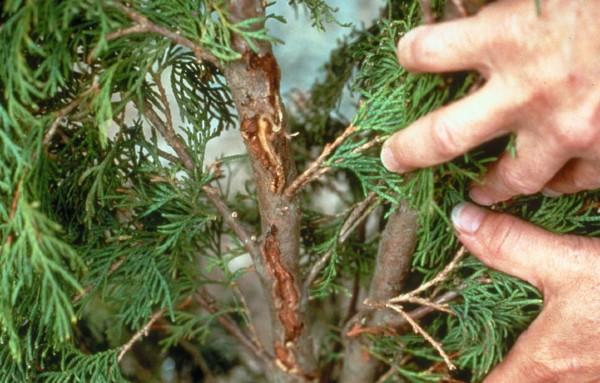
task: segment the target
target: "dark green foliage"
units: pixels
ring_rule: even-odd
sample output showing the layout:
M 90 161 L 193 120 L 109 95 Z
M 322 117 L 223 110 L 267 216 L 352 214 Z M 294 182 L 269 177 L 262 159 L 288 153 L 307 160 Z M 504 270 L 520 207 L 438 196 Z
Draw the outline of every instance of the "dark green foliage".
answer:
M 228 261 L 245 252 L 209 202 L 202 188 L 217 177 L 203 160 L 208 141 L 237 124 L 232 101 L 222 73 L 212 63 L 199 63 L 192 52 L 155 33 L 141 33 L 112 38 L 110 34 L 131 26 L 131 20 L 112 1 L 78 0 L 7 0 L 0 13 L 0 317 L 0 382 L 126 382 L 117 362 L 120 347 L 158 311 L 164 312 L 158 349 L 167 354 L 185 340 L 207 350 L 219 316 L 226 313 L 242 324 L 249 321 L 236 294 L 228 295 L 218 311 L 207 314 L 189 306 L 189 297 L 210 283 L 232 289 L 244 271 L 230 272 Z M 362 100 L 352 124 L 358 128 L 326 161 L 334 181 L 343 183 L 349 192 L 340 197 L 347 208 L 374 191 L 378 210 L 384 218 L 405 199 L 419 212 L 419 238 L 413 260 L 411 287 L 431 278 L 449 262 L 458 247 L 448 217 L 453 206 L 467 198 L 467 186 L 479 177 L 499 151 L 483 147 L 451 163 L 402 176 L 388 173 L 380 163 L 378 142 L 428 112 L 464 94 L 472 82 L 472 75 L 442 76 L 408 74 L 397 63 L 394 49 L 398 36 L 420 23 L 419 1 L 389 1 L 386 17 L 367 30 L 355 30 L 332 55 L 324 80 L 313 86 L 307 106 L 289 117 L 300 136 L 293 141 L 300 169 L 310 160 L 309 152 L 334 139 L 349 124 L 335 112 L 346 87 Z M 540 308 L 540 295 L 526 283 L 491 271 L 472 258 L 467 258 L 443 289 L 458 289 L 462 298 L 451 304 L 456 316 L 436 314 L 424 321 L 427 329 L 453 357 L 464 379 L 480 380 L 502 356 Z M 311 291 L 319 302 L 331 302 L 348 293 L 348 283 L 358 275 L 365 286 L 372 271 L 379 236 L 354 235 L 341 245 L 338 240 L 347 213 L 329 217 L 305 202 L 303 226 L 304 269 L 329 250 L 333 254 Z M 228 18 L 227 1 L 217 0 L 131 2 L 133 8 L 157 25 L 175 30 L 224 62 L 240 58 L 232 43 L 232 34 L 240 36 L 254 48 L 259 41 L 275 42 L 254 18 L 233 24 Z M 595 193 L 550 199 L 537 196 L 522 198 L 497 206 L 555 232 L 598 236 L 600 226 Z M 412 382 L 438 382 L 440 356 L 420 336 L 373 337 L 372 353 L 396 368 L 399 375 Z M 182 117 L 181 138 L 196 167 L 188 170 L 169 152 L 158 149 L 162 140 L 151 126 L 150 108 L 166 121 L 177 109 Z M 308 8 L 316 28 L 335 21 L 335 10 L 323 0 L 289 1 Z M 233 202 L 242 219 L 259 227 L 254 190 L 251 186 Z M 324 350 L 335 350 L 341 330 L 334 326 L 321 341 Z M 161 87 L 168 80 L 177 107 L 165 105 Z M 331 352 L 327 361 L 336 360 L 341 354 Z M 410 356 L 407 363 L 398 364 L 401 356 Z M 228 364 L 237 361 L 227 353 Z

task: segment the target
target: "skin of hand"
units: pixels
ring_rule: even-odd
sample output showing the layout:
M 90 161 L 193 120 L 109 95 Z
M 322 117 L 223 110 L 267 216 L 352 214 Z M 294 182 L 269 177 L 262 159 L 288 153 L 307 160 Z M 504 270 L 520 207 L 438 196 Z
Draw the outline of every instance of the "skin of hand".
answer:
M 516 157 L 507 153 L 491 166 L 482 181 L 471 188 L 471 199 L 482 205 L 489 205 L 522 194 L 531 194 L 542 191 L 551 196 L 600 187 L 600 37 L 600 1 L 547 0 L 542 2 L 541 14 L 537 14 L 533 0 L 500 0 L 485 7 L 476 15 L 456 20 L 418 27 L 399 40 L 397 53 L 400 63 L 408 70 L 414 72 L 446 72 L 475 69 L 487 80 L 482 88 L 460 100 L 430 113 L 394 135 L 384 144 L 381 155 L 384 165 L 390 170 L 400 173 L 445 162 L 491 139 L 511 133 L 516 135 Z
M 495 213 L 468 203 L 456 206 L 452 213 L 452 219 L 460 240 L 470 252 L 488 266 L 525 280 L 540 290 L 544 297 L 543 311 L 520 337 L 503 362 L 496 367 L 483 383 L 591 383 L 600 381 L 600 239 L 565 235 L 556 235 L 509 215 Z

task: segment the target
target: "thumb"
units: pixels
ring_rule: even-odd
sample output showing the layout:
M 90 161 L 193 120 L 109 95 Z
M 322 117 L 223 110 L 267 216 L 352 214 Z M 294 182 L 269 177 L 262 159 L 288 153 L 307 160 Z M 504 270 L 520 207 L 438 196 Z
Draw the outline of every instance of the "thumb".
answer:
M 555 272 L 558 261 L 565 250 L 565 242 L 568 238 L 550 233 L 510 215 L 494 213 L 476 206 L 470 203 L 462 203 L 455 207 L 452 213 L 452 220 L 457 231 L 459 239 L 470 252 L 488 266 L 527 281 L 542 291 L 543 285 L 548 279 L 545 274 L 550 270 Z

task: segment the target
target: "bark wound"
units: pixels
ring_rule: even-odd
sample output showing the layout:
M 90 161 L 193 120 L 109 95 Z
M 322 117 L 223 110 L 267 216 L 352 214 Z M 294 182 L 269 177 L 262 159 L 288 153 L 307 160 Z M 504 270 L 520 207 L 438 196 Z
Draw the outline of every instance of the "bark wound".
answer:
M 303 326 L 298 317 L 297 309 L 299 302 L 299 292 L 295 284 L 293 275 L 286 269 L 281 260 L 281 254 L 277 237 L 277 228 L 273 225 L 270 229 L 264 241 L 263 250 L 265 265 L 274 282 L 272 290 L 273 297 L 277 314 L 284 329 L 284 339 L 286 343 L 293 342 L 299 337 Z
M 286 183 L 286 169 L 281 158 L 283 153 L 287 153 L 288 142 L 283 127 L 283 108 L 278 94 L 280 82 L 280 70 L 274 57 L 271 52 L 260 55 L 251 52 L 245 54 L 244 58 L 248 72 L 257 72 L 265 74 L 267 81 L 266 92 L 267 110 L 254 110 L 242 116 L 241 130 L 249 148 L 254 152 L 271 176 L 270 187 L 272 192 L 279 194 L 283 191 Z M 249 99 L 248 104 L 253 103 Z

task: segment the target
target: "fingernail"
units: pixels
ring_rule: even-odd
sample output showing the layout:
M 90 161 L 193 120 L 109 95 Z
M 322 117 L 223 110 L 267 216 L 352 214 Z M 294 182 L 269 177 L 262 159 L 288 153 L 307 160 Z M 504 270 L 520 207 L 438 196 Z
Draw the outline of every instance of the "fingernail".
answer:
M 489 194 L 482 189 L 477 187 L 475 187 L 470 190 L 469 195 L 471 199 L 480 205 L 484 206 L 488 206 L 492 205 L 494 201 L 493 200 L 489 195 Z
M 554 198 L 555 198 L 559 197 L 563 195 L 563 193 L 557 191 L 547 187 L 542 190 L 542 194 L 547 197 Z
M 457 230 L 467 234 L 474 234 L 480 227 L 486 212 L 482 209 L 470 203 L 464 202 L 454 207 L 451 214 L 451 218 Z
M 394 154 L 387 141 L 383 145 L 380 155 L 381 162 L 388 171 L 397 172 L 401 172 L 403 171 L 400 166 L 396 159 Z

